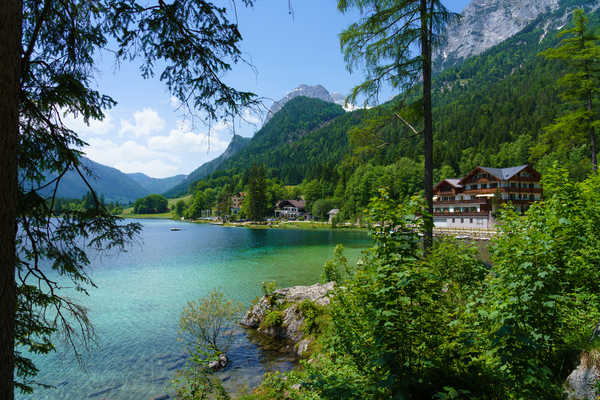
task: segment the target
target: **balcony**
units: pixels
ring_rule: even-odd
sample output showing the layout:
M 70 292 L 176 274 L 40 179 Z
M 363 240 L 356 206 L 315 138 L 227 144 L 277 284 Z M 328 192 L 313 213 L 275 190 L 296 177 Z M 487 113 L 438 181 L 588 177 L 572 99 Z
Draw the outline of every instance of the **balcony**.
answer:
M 500 188 L 496 188 L 474 189 L 469 189 L 464 191 L 464 193 L 469 195 L 486 194 L 495 194 L 498 190 L 502 193 L 542 193 L 542 188 L 523 188 L 505 187 Z
M 478 211 L 480 212 L 475 211 L 463 212 L 438 212 L 436 211 L 433 213 L 434 217 L 486 217 L 489 215 L 489 211 Z
M 477 199 L 463 200 L 438 200 L 434 201 L 434 204 L 486 204 L 487 202 L 485 198 L 475 198 Z

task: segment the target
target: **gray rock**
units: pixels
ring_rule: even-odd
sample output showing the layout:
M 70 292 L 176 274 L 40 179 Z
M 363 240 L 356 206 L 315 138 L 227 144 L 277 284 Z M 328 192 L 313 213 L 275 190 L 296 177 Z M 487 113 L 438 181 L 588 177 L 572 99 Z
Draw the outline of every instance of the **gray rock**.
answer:
M 225 353 L 220 353 L 217 360 L 212 361 L 208 363 L 208 368 L 209 368 L 216 371 L 219 370 L 223 369 L 227 366 L 228 362 L 228 359 Z
M 596 389 L 600 375 L 600 370 L 594 365 L 588 362 L 586 357 L 583 357 L 579 365 L 567 378 L 567 391 L 569 399 L 578 400 L 596 399 L 598 396 Z
M 560 0 L 473 0 L 464 9 L 461 20 L 448 26 L 446 34 L 447 43 L 439 49 L 433 57 L 437 65 L 452 64 L 456 61 L 478 54 L 518 33 L 542 14 L 558 9 Z
M 302 339 L 299 343 L 298 341 L 296 354 L 300 357 L 302 357 L 308 348 L 308 347 L 312 342 L 312 340 L 308 339 Z
M 301 356 L 305 353 L 312 340 L 307 339 L 303 339 L 303 325 L 305 318 L 298 305 L 305 300 L 309 300 L 319 305 L 324 306 L 330 304 L 329 294 L 335 287 L 335 282 L 330 282 L 326 284 L 317 284 L 310 286 L 296 286 L 275 290 L 270 297 L 264 296 L 252 307 L 248 311 L 240 323 L 245 327 L 257 329 L 261 333 L 268 336 L 289 341 L 298 345 L 285 347 Z M 281 326 L 261 327 L 261 323 L 270 312 L 283 304 L 289 305 L 283 311 Z
M 153 400 L 166 400 L 170 399 L 170 396 L 167 394 L 163 395 L 162 395 L 154 397 Z

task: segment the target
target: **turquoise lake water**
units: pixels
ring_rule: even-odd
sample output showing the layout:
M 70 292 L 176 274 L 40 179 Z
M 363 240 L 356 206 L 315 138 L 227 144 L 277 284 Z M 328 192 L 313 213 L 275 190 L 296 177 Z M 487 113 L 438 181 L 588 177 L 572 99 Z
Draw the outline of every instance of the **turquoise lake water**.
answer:
M 246 306 L 261 293 L 261 281 L 275 281 L 280 287 L 318 282 L 322 264 L 333 255 L 335 244 L 343 243 L 349 260 L 357 260 L 361 250 L 369 245 L 368 236 L 362 232 L 279 230 L 260 230 L 180 223 L 166 220 L 141 220 L 144 227 L 140 240 L 124 253 L 93 255 L 89 274 L 99 288 L 90 290 L 90 297 L 73 294 L 79 303 L 87 307 L 98 336 L 98 344 L 85 354 L 85 363 L 80 365 L 66 346 L 59 345 L 56 353 L 33 358 L 40 371 L 36 380 L 57 387 L 52 389 L 36 388 L 33 395 L 17 395 L 17 399 L 80 399 L 145 400 L 169 393 L 168 382 L 177 370 L 185 365 L 186 355 L 183 345 L 177 341 L 177 325 L 182 309 L 187 302 L 206 295 L 214 288 L 219 288 L 229 297 L 240 301 Z M 252 388 L 259 384 L 266 369 L 289 370 L 293 365 L 293 359 L 278 352 L 261 349 L 252 334 L 240 328 L 229 354 L 231 362 L 227 369 L 219 374 L 228 389 L 237 391 Z M 181 227 L 181 231 L 169 232 L 171 226 Z

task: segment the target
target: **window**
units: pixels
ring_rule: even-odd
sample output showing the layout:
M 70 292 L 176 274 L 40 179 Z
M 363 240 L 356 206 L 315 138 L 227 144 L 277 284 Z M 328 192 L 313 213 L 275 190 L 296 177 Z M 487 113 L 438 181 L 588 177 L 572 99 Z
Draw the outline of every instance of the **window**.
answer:
M 452 218 L 452 223 L 455 223 L 456 221 L 456 219 L 454 218 Z
M 473 218 L 470 218 L 470 224 L 473 224 Z
M 534 201 L 535 200 L 535 196 L 532 194 L 533 195 L 529 195 L 529 200 Z
M 461 218 L 461 224 L 465 223 L 464 222 L 464 218 Z
M 534 184 L 533 183 L 529 183 L 529 188 L 534 188 Z

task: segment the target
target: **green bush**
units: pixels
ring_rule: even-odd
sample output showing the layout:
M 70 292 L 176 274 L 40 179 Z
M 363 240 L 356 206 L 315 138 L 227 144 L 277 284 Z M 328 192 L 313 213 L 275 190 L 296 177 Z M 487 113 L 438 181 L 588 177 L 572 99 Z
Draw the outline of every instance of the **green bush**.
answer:
M 276 310 L 272 310 L 274 311 L 269 312 L 264 319 L 261 324 L 261 328 L 267 328 L 281 326 L 283 322 L 283 315 L 282 311 Z
M 303 332 L 307 335 L 323 332 L 320 325 L 323 323 L 321 316 L 322 317 L 324 313 L 324 309 L 309 299 L 306 299 L 299 304 L 299 309 L 302 313 L 304 317 L 303 327 Z

